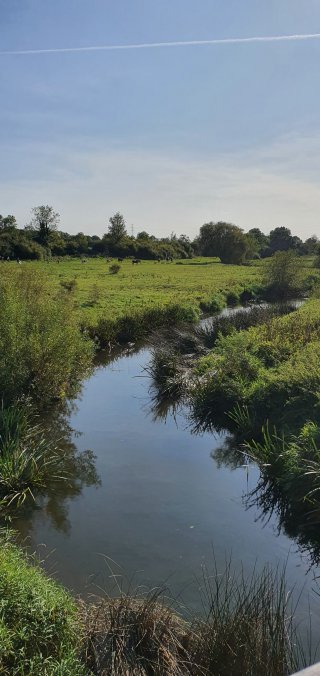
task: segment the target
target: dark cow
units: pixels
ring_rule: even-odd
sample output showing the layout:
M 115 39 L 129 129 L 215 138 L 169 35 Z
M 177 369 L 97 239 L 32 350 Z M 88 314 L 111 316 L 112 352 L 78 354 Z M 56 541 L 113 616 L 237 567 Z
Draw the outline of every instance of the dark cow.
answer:
M 132 262 L 132 264 L 140 264 L 141 262 L 141 260 L 139 259 L 133 259 Z
M 122 263 L 124 259 L 124 258 L 119 257 L 118 260 L 118 262 Z

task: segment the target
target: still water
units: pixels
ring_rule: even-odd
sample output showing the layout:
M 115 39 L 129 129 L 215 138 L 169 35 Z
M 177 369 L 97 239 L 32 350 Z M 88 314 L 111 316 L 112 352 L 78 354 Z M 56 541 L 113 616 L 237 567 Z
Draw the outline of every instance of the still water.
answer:
M 56 419 L 57 434 L 65 437 L 64 453 L 73 473 L 72 481 L 52 492 L 14 524 L 33 551 L 37 549 L 45 560 L 45 568 L 75 593 L 99 592 L 99 587 L 111 591 L 109 564 L 115 573 L 122 575 L 134 585 L 143 584 L 149 586 L 166 584 L 174 596 L 180 595 L 189 608 L 199 610 L 199 584 L 202 563 L 212 568 L 213 552 L 218 565 L 222 570 L 225 557 L 231 554 L 234 566 L 239 568 L 241 561 L 246 572 L 269 563 L 274 567 L 286 564 L 288 587 L 304 588 L 300 604 L 299 616 L 304 622 L 310 603 L 316 629 L 320 629 L 320 601 L 316 595 L 318 568 L 312 564 L 307 552 L 302 553 L 294 539 L 279 531 L 275 514 L 268 522 L 262 522 L 259 507 L 246 508 L 243 496 L 256 486 L 259 473 L 255 466 L 234 466 L 227 453 L 223 454 L 224 435 L 205 434 L 198 436 L 192 434 L 185 413 L 169 414 L 165 420 L 155 420 L 151 411 L 150 382 L 144 370 L 150 359 L 150 352 L 144 348 L 137 352 L 122 356 L 104 365 L 100 365 L 86 382 L 67 419 Z

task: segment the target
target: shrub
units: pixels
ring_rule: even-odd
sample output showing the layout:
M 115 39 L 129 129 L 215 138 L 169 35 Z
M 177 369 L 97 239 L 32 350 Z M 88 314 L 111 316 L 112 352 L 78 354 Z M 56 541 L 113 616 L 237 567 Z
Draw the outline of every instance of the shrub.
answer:
M 121 268 L 121 265 L 118 263 L 113 263 L 113 264 L 109 266 L 109 270 L 111 274 L 117 274 Z
M 72 389 L 91 362 L 93 348 L 91 342 L 80 333 L 78 319 L 71 299 L 67 294 L 61 293 L 57 296 L 53 294 L 48 277 L 38 271 L 17 266 L 18 269 L 9 267 L 4 269 L 0 281 L 0 380 L 3 400 L 8 403 L 22 394 L 29 394 L 36 398 L 39 404 L 45 405 L 50 399 L 63 396 Z
M 73 280 L 64 280 L 60 281 L 60 284 L 62 288 L 63 288 L 70 293 L 75 292 L 75 291 L 77 288 L 77 283 L 76 279 L 71 279 Z
M 235 290 L 230 290 L 232 291 L 227 292 L 226 297 L 226 301 L 228 306 L 235 306 L 239 304 L 240 302 L 240 294 L 239 292 Z
M 287 251 L 277 251 L 271 258 L 269 262 L 264 269 L 264 281 L 268 294 L 271 298 L 284 299 L 291 298 L 300 293 L 302 284 L 301 277 L 301 263 L 298 257 L 292 250 Z

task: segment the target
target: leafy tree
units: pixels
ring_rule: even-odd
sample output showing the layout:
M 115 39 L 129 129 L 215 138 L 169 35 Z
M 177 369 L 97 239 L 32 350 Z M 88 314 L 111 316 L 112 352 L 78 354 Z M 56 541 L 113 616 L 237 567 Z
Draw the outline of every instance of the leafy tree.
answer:
M 124 218 L 118 211 L 114 216 L 110 217 L 108 230 L 111 241 L 115 243 L 119 242 L 126 234 L 126 226 Z
M 33 216 L 31 221 L 31 225 L 39 234 L 39 239 L 41 243 L 48 244 L 49 235 L 52 231 L 56 230 L 60 220 L 60 214 L 54 211 L 53 207 L 46 205 L 47 206 L 42 205 L 32 209 Z
M 286 251 L 278 251 L 271 257 L 269 262 L 264 271 L 264 283 L 269 291 L 269 295 L 273 298 L 277 298 L 283 300 L 294 296 L 299 293 L 301 285 L 301 267 L 299 263 L 299 259 L 294 251 L 290 250 Z
M 303 247 L 303 252 L 307 255 L 312 255 L 316 253 L 318 249 L 319 241 L 316 235 L 313 235 L 304 242 Z
M 17 225 L 16 218 L 12 215 L 8 215 L 4 218 L 1 214 L 0 217 L 0 230 L 3 230 L 9 228 L 15 228 Z
M 137 240 L 148 240 L 150 239 L 150 235 L 145 231 L 142 231 L 138 233 L 136 237 Z
M 244 262 L 248 251 L 248 244 L 242 230 L 239 227 L 229 223 L 221 222 L 216 223 L 212 222 L 203 225 L 200 229 L 200 234 L 198 240 L 198 246 L 201 254 L 205 256 L 215 256 L 219 257 L 222 263 L 227 263 L 240 264 Z
M 264 248 L 268 247 L 269 243 L 269 237 L 262 232 L 259 228 L 255 227 L 255 228 L 250 229 L 247 234 L 251 237 L 251 239 L 255 242 L 256 250 L 259 254 Z
M 302 243 L 300 239 L 292 236 L 290 229 L 283 226 L 274 228 L 270 233 L 270 247 L 273 252 L 278 251 L 287 251 L 290 249 L 296 249 L 300 243 Z

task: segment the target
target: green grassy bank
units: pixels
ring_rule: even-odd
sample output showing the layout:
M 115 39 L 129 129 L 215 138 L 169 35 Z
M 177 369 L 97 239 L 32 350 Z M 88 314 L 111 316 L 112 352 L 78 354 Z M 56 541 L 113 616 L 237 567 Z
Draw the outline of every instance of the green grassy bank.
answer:
M 312 529 L 319 523 L 320 501 L 320 301 L 314 298 L 296 310 L 277 317 L 277 309 L 254 309 L 249 317 L 243 311 L 231 318 L 217 318 L 204 330 L 193 332 L 177 332 L 176 340 L 169 347 L 156 348 L 150 370 L 154 380 L 157 404 L 161 411 L 161 396 L 184 399 L 189 405 L 192 423 L 198 429 L 226 429 L 234 433 L 240 451 L 258 462 L 265 483 L 263 488 L 269 487 L 281 502 L 282 515 L 294 514 L 296 519 L 303 517 L 305 530 Z
M 285 676 L 306 660 L 300 650 L 293 625 L 283 573 L 272 573 L 268 567 L 246 579 L 242 573 L 236 575 L 228 561 L 224 571 L 214 570 L 205 574 L 202 588 L 203 616 L 184 619 L 174 610 L 163 603 L 161 590 L 130 596 L 122 595 L 118 598 L 97 599 L 89 605 L 79 601 L 75 602 L 61 586 L 46 576 L 35 561 L 26 557 L 3 531 L 0 536 L 0 673 L 9 676 L 122 676 L 132 674 L 143 676 L 236 676 L 240 673 L 244 676 Z

